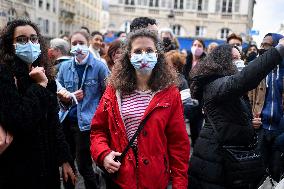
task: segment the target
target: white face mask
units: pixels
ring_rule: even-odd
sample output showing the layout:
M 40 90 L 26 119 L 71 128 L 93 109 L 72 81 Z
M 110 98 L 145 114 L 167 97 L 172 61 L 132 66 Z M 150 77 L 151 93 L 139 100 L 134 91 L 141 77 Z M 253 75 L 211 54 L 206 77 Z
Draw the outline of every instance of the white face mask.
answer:
M 236 66 L 238 70 L 238 71 L 242 71 L 242 70 L 245 66 L 244 61 L 240 59 L 238 60 L 234 60 L 233 62 L 234 66 L 235 64 Z

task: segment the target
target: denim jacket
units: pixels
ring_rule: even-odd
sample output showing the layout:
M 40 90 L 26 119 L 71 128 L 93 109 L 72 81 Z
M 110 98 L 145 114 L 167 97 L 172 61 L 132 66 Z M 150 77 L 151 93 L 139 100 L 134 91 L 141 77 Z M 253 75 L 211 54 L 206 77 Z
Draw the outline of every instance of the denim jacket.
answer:
M 102 62 L 94 58 L 90 52 L 87 61 L 87 67 L 83 77 L 82 85 L 82 89 L 84 93 L 84 97 L 83 100 L 78 102 L 77 109 L 78 124 L 81 131 L 90 130 L 90 125 L 100 99 L 105 89 L 105 80 L 109 73 L 108 67 Z M 78 86 L 79 80 L 77 72 L 75 68 L 75 60 L 73 57 L 70 61 L 66 61 L 61 65 L 57 76 L 57 80 L 64 88 L 70 92 L 74 92 L 80 88 L 80 86 Z M 59 115 L 60 121 L 62 122 L 68 114 L 69 110 L 65 110 L 61 108 Z

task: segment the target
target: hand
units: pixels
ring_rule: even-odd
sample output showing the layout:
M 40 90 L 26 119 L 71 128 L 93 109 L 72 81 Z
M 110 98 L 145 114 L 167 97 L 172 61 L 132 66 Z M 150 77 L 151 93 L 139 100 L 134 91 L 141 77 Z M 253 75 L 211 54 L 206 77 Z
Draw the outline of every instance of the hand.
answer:
M 278 43 L 279 44 L 283 45 L 284 47 L 284 38 L 281 38 Z
M 121 163 L 119 162 L 114 161 L 114 159 L 116 156 L 120 156 L 121 154 L 122 153 L 111 151 L 113 152 L 111 152 L 104 158 L 103 165 L 106 170 L 110 173 L 114 173 L 118 171 L 121 165 Z
M 75 185 L 77 181 L 76 175 L 74 173 L 69 163 L 68 162 L 64 163 L 63 163 L 62 167 L 63 173 L 63 178 L 66 183 L 68 181 L 68 177 L 70 177 L 71 180 L 73 185 Z
M 255 115 L 252 121 L 253 128 L 255 129 L 259 129 L 262 124 L 260 116 L 260 113 L 259 113 Z
M 83 91 L 84 90 L 80 89 L 78 90 L 73 93 L 76 97 L 77 101 L 81 101 L 83 99 L 84 95 Z
M 57 91 L 57 95 L 60 101 L 67 103 L 69 103 L 71 99 L 70 94 L 70 92 L 65 89 L 61 89 L 58 93 Z
M 2 154 L 12 142 L 13 141 L 13 137 L 10 133 L 5 131 L 0 124 L 0 154 Z
M 46 87 L 48 82 L 48 80 L 45 74 L 45 71 L 43 67 L 37 67 L 33 68 L 32 66 L 32 69 L 30 73 L 29 74 L 32 79 L 35 80 L 36 83 L 44 87 Z

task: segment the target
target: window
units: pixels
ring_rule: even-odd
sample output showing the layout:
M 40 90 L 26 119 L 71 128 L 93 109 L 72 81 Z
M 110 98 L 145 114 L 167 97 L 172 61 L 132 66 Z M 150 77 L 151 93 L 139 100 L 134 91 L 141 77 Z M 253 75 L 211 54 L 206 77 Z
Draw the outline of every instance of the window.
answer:
M 191 1 L 193 0 L 186 0 L 186 9 L 191 9 L 192 2 Z
M 43 1 L 41 0 L 39 0 L 39 8 L 42 8 L 43 4 Z
M 46 10 L 48 10 L 49 12 L 50 8 L 50 4 L 48 2 L 46 5 Z
M 161 0 L 161 7 L 166 7 L 166 0 Z
M 153 7 L 154 3 L 153 0 L 149 0 L 149 6 L 152 7 Z
M 43 22 L 42 18 L 39 17 L 37 20 L 37 24 L 38 24 L 40 30 L 43 30 Z
M 216 5 L 215 10 L 216 12 L 220 12 L 220 6 L 221 0 L 216 0 Z
M 204 37 L 205 35 L 205 27 L 203 26 L 196 26 L 195 36 L 196 35 L 198 37 Z
M 49 21 L 47 18 L 44 23 L 44 30 L 47 35 L 49 32 Z
M 17 18 L 17 14 L 15 9 L 11 8 L 8 12 L 8 21 L 12 21 L 16 19 Z
M 159 5 L 159 0 L 155 0 L 155 7 L 158 7 Z
M 174 9 L 177 9 L 178 5 L 178 0 L 174 0 Z
M 198 0 L 198 4 L 197 9 L 198 11 L 202 11 L 202 0 Z
M 235 3 L 234 12 L 239 12 L 240 4 L 240 0 L 235 0 Z
M 134 0 L 131 0 L 131 3 L 129 4 L 134 5 L 135 4 Z
M 183 9 L 184 7 L 184 3 L 183 5 L 184 1 L 185 0 L 174 0 L 174 9 Z
M 232 0 L 223 0 L 222 3 L 222 13 L 232 13 Z
M 129 4 L 129 0 L 125 0 L 125 4 L 128 5 Z
M 180 9 L 183 9 L 184 5 L 183 4 L 184 0 L 180 0 Z
M 56 36 L 56 22 L 53 22 L 53 36 Z
M 221 30 L 220 37 L 222 39 L 226 39 L 229 34 L 230 30 L 231 29 L 226 28 L 222 28 Z
M 173 33 L 176 35 L 180 35 L 181 31 L 180 33 L 181 29 L 181 26 L 179 25 L 173 25 L 172 30 L 173 28 Z
M 56 0 L 53 0 L 53 11 L 55 14 L 56 10 Z M 70 10 L 69 8 L 68 10 Z

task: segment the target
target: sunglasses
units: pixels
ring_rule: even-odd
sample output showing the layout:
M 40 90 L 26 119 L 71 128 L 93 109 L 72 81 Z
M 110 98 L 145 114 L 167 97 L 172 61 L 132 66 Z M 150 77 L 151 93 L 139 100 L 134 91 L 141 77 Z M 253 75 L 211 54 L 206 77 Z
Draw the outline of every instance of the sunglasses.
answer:
M 32 43 L 38 43 L 39 37 L 36 35 L 32 35 L 29 37 L 22 35 L 21 36 L 15 37 L 16 42 L 21 44 L 25 44 L 28 43 L 29 39 Z

